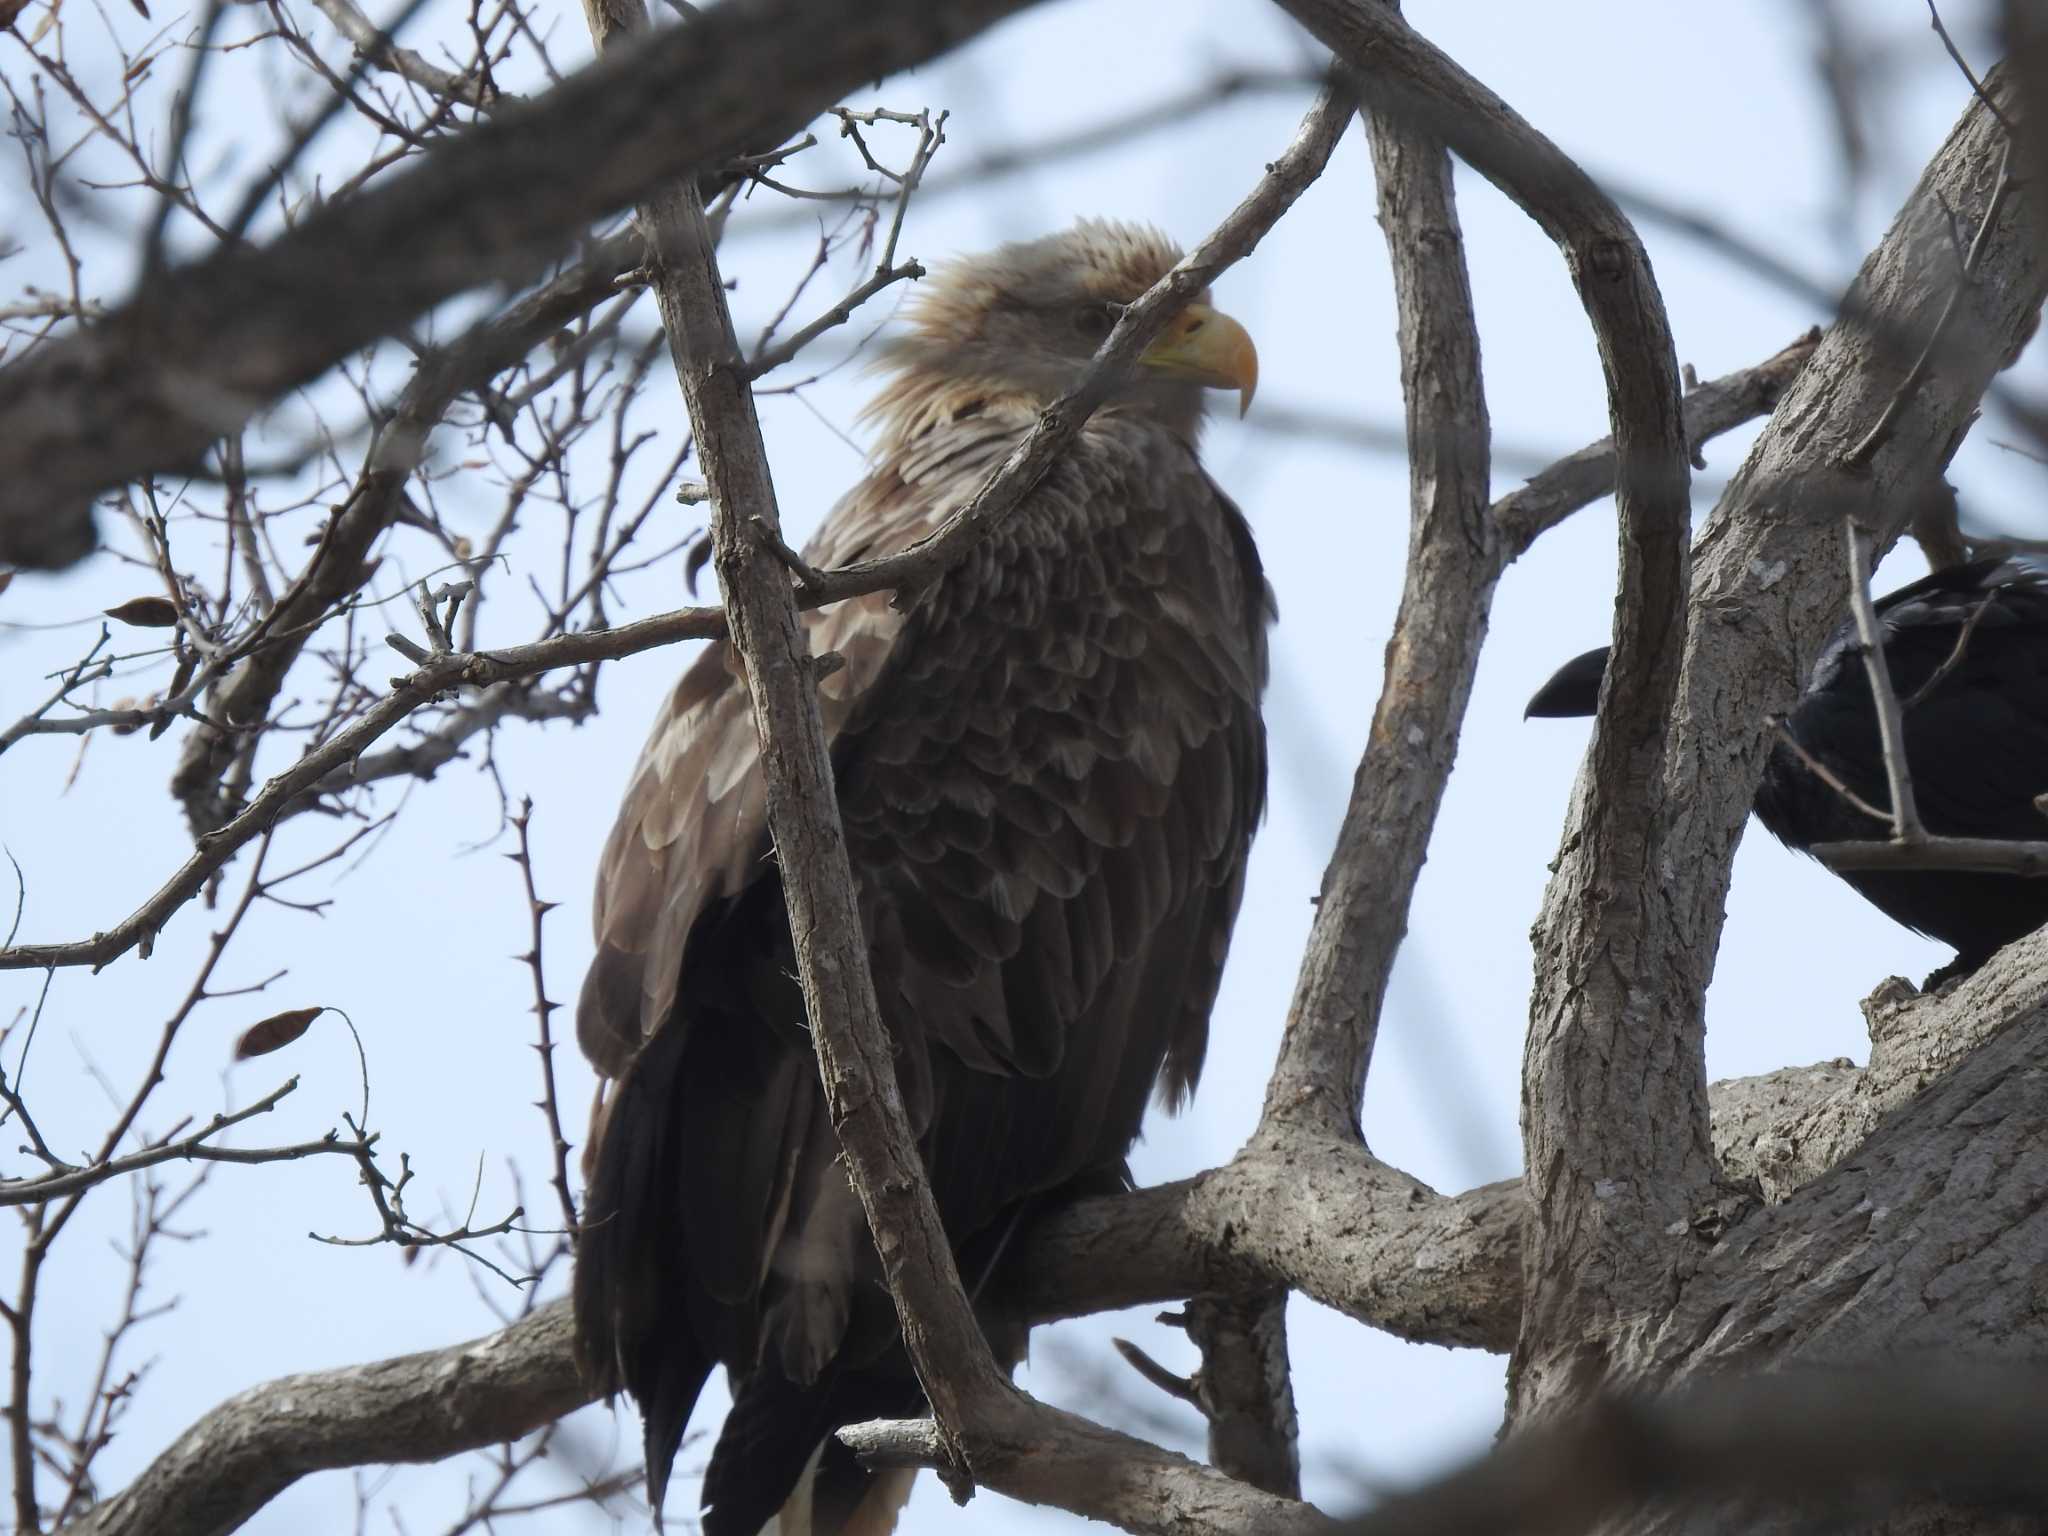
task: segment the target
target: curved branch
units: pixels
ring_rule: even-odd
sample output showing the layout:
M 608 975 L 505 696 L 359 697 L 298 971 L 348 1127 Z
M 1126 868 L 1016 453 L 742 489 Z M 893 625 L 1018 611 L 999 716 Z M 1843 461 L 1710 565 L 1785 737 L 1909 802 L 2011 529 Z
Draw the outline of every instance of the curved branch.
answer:
M 1269 1080 L 1258 1135 L 1300 1122 L 1336 1136 L 1356 1132 L 1386 987 L 1449 775 L 1486 630 L 1493 589 L 1505 563 L 1488 510 L 1491 436 L 1481 373 L 1479 339 L 1447 156 L 1440 142 L 1394 113 L 1377 107 L 1366 115 L 1378 191 L 1378 210 L 1394 277 L 1410 480 L 1410 543 L 1403 590 L 1369 738 L 1323 881 L 1274 1072 Z
M 1362 76 L 1361 89 L 1374 108 L 1436 134 L 1519 205 L 1559 245 L 1598 343 L 1616 444 L 1621 586 L 1608 686 L 1562 858 L 1539 925 L 1539 959 L 1524 1073 L 1524 1132 L 1535 1220 L 1530 1325 L 1515 1384 L 1517 1409 L 1538 1404 L 1573 1373 L 1551 1370 L 1612 1319 L 1647 1303 L 1661 1279 L 1660 1236 L 1714 1177 L 1699 1001 L 1707 975 L 1699 957 L 1672 951 L 1657 928 L 1665 721 L 1679 674 L 1688 560 L 1689 476 L 1675 353 L 1661 297 L 1641 243 L 1623 213 L 1579 167 L 1484 86 L 1408 28 L 1390 8 L 1363 0 L 1283 0 L 1289 10 Z M 1616 1139 L 1617 1122 L 1636 1133 Z

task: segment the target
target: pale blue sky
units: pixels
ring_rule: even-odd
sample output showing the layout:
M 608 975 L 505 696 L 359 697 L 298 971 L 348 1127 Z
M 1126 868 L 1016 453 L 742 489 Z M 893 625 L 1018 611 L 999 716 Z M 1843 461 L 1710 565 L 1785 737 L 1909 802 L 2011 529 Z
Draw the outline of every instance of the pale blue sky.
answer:
M 460 764 L 422 788 L 364 865 L 334 882 L 326 918 L 261 911 L 231 953 L 229 984 L 291 968 L 266 997 L 212 1004 L 187 1028 L 149 1125 L 247 1100 L 297 1072 L 302 1089 L 255 1134 L 275 1142 L 320 1134 L 357 1095 L 356 1055 L 344 1032 L 320 1027 L 285 1054 L 222 1074 L 236 1033 L 273 1008 L 316 1002 L 347 1008 L 370 1052 L 377 1126 L 459 1213 L 482 1160 L 482 1217 L 509 1206 L 508 1159 L 523 1168 L 530 1210 L 550 1211 L 530 1033 L 524 911 L 513 870 L 493 853 L 464 851 L 496 824 L 491 789 Z M 1688 7 L 1596 0 L 1566 8 L 1415 0 L 1409 19 L 1594 172 L 1709 214 L 1834 283 L 1876 237 L 1967 99 L 1917 0 L 1852 0 L 1843 14 L 1881 47 L 1873 179 L 1846 211 L 1805 8 L 1767 0 Z M 1440 829 L 1418 893 L 1368 1096 L 1367 1131 L 1375 1151 L 1446 1191 L 1512 1174 L 1532 922 L 1585 732 L 1568 722 L 1521 722 L 1522 701 L 1559 661 L 1605 639 L 1611 610 L 1612 514 L 1596 506 L 1547 537 L 1504 581 Z M 1199 1098 L 1177 1122 L 1155 1117 L 1136 1162 L 1144 1181 L 1178 1177 L 1226 1159 L 1252 1127 L 1317 886 L 1365 731 L 1398 589 L 1406 529 L 1405 468 L 1392 457 L 1262 432 L 1253 419 L 1214 426 L 1206 458 L 1252 519 L 1281 603 L 1270 720 L 1276 773 Z M 102 1470 L 116 1486 L 206 1406 L 265 1378 L 448 1343 L 491 1326 L 476 1293 L 503 1287 L 451 1258 L 406 1268 L 391 1249 L 333 1250 L 304 1234 L 364 1231 L 369 1212 L 344 1163 L 218 1171 L 187 1217 L 206 1240 L 170 1248 L 152 1274 L 152 1297 L 179 1305 L 137 1337 L 135 1359 L 156 1362 Z M 853 101 L 953 111 L 939 165 L 1118 114 L 1226 68 L 1300 63 L 1304 45 L 1276 10 L 1256 0 L 1067 0 L 1035 9 L 959 54 Z M 1717 1077 L 1865 1051 L 1857 1000 L 1889 971 L 1917 977 L 1947 957 L 1880 918 L 1824 872 L 1756 835 L 1743 844 L 1710 1009 L 1709 1060 Z M 1354 129 L 1319 185 L 1215 295 L 1258 339 L 1264 399 L 1400 422 L 1392 303 L 1362 134 Z M 27 874 L 26 939 L 74 938 L 111 924 L 156 886 L 190 846 L 165 788 L 175 743 L 95 739 L 63 794 L 78 742 L 43 737 L 0 759 L 0 837 Z M 903 249 L 928 261 L 1100 213 L 1153 220 L 1187 242 L 1207 232 L 1290 137 L 1307 97 L 1252 96 L 1145 140 L 914 206 Z M 1485 1445 L 1499 1421 L 1500 1359 L 1404 1345 L 1297 1300 L 1291 1331 L 1309 1494 L 1342 1506 L 1369 1482 L 1405 1483 Z M 1459 173 L 1495 429 L 1503 440 L 1566 452 L 1606 431 L 1592 340 L 1553 248 L 1503 197 Z M 533 795 L 539 885 L 564 908 L 548 925 L 550 995 L 572 998 L 588 948 L 585 907 L 594 858 L 654 702 L 684 658 L 656 652 L 608 669 L 600 719 L 576 731 L 514 727 L 499 740 L 498 766 L 511 793 Z M 146 960 L 56 976 L 28 1077 L 46 1134 L 63 1144 L 98 1134 L 106 1105 L 83 1060 L 130 1082 L 204 946 L 210 914 L 188 908 Z M 1824 315 L 1662 227 L 1643 228 L 1684 360 L 1708 378 L 1762 360 Z M 1106 1339 L 1125 1332 L 1169 1364 L 1184 1363 L 1186 1342 L 1140 1313 L 1042 1331 L 1026 1382 L 1033 1390 L 1195 1449 L 1200 1425 L 1116 1362 Z M 52 1264 L 37 1333 L 46 1389 L 76 1394 L 124 1277 L 106 1249 L 129 1219 L 121 1190 L 96 1194 Z M 869 384 L 852 368 L 762 410 L 786 521 L 801 534 L 857 475 L 854 416 Z M 777 306 L 815 239 L 765 197 L 736 215 L 725 254 L 744 335 Z M 9 625 L 71 620 L 142 588 L 104 556 L 59 579 L 20 578 L 0 601 Z M 398 1471 L 374 1495 L 368 1529 L 434 1532 L 458 1514 L 473 1462 Z M 2037 467 L 1994 447 L 1996 420 L 1979 429 L 1955 469 L 1967 510 L 2024 526 Z M 0 630 L 0 719 L 29 708 L 88 631 Z M 963 1518 L 927 1478 L 903 1530 L 1073 1530 L 1079 1522 L 985 1497 Z M 350 1531 L 354 1488 L 341 1473 L 305 1480 L 248 1527 L 266 1533 Z M 32 235 L 16 164 L 0 169 L 0 227 Z M 290 863 L 333 840 L 333 826 L 305 817 L 284 834 Z M 1979 4 L 1945 8 L 1958 39 L 1989 63 Z M 632 589 L 645 613 L 677 602 L 673 562 Z M 581 1431 L 635 1445 L 638 1422 L 590 1409 Z M 42 978 L 0 974 L 0 1019 L 32 1000 Z M 560 56 L 580 56 L 581 14 L 555 9 Z M 1715 483 L 1737 464 L 1747 432 L 1706 451 Z M 563 1052 L 576 1141 L 589 1079 Z M 517 600 L 503 604 L 485 641 L 520 639 Z M 0 288 L 35 281 L 33 252 L 0 268 Z M 199 153 L 226 154 L 237 123 L 211 122 Z M 1906 552 L 1879 579 L 1881 589 L 1914 574 Z M 138 39 L 147 25 L 122 7 L 110 24 Z M 811 161 L 792 178 L 825 185 L 831 163 Z M 102 285 L 116 291 L 117 255 L 105 245 Z M 0 1222 L 0 1275 L 17 1231 Z

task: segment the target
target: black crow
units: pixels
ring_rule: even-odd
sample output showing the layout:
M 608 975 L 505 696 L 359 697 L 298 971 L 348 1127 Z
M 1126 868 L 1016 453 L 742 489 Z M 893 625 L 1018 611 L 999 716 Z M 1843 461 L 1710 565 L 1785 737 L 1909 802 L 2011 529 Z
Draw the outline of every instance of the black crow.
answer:
M 2048 819 L 2034 802 L 2048 787 L 2048 559 L 2022 555 L 1978 560 L 1937 572 L 1887 595 L 1875 604 L 1893 687 L 1903 706 L 1907 761 L 1922 822 L 1930 835 L 2024 841 L 2048 839 Z M 1844 872 L 1842 878 L 1895 921 L 1956 948 L 1956 961 L 1929 981 L 1968 974 L 2005 944 L 2048 922 L 2048 880 L 2009 875 L 1930 869 Z M 1816 662 L 1809 684 L 1784 723 L 1792 742 L 1870 806 L 1887 810 L 1890 800 L 1873 699 L 1852 619 L 1834 632 Z M 1891 827 L 1854 805 L 1779 738 L 1770 751 L 1753 807 L 1759 819 L 1783 844 L 1804 852 L 1821 843 L 1887 839 Z M 1530 700 L 1527 716 L 1592 716 L 1608 653 L 1604 647 L 1571 660 Z

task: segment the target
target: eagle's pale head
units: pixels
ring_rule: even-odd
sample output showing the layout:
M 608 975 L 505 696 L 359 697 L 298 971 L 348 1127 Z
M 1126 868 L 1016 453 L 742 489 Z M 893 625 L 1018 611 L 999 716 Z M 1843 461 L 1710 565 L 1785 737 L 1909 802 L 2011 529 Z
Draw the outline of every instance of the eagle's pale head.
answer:
M 906 312 L 908 332 L 887 345 L 879 365 L 897 375 L 871 409 L 891 437 L 907 437 L 936 424 L 1001 404 L 1038 410 L 1072 385 L 1123 310 L 1174 267 L 1182 254 L 1172 241 L 1149 226 L 1085 218 L 1069 230 L 945 263 L 920 285 Z M 1190 303 L 1141 357 L 1141 366 L 1107 408 L 1142 412 L 1182 435 L 1193 436 L 1202 412 L 1203 389 L 1234 388 L 1248 406 L 1257 378 L 1256 352 L 1243 326 L 1209 306 L 1206 291 Z

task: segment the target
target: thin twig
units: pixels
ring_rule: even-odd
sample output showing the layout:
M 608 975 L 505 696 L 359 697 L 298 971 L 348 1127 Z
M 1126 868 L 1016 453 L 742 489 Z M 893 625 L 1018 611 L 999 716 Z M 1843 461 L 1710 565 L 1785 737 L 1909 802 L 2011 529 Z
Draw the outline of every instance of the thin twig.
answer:
M 1990 113 L 2010 139 L 2015 136 L 2014 126 L 1985 89 L 1979 78 L 1964 58 L 1945 25 L 1934 0 L 1927 0 L 1931 24 L 1948 54 L 1971 87 L 1974 94 Z
M 775 346 L 760 353 L 746 366 L 745 373 L 748 380 L 758 379 L 791 361 L 813 341 L 830 330 L 850 321 L 854 313 L 872 297 L 898 282 L 921 279 L 927 270 L 915 259 L 895 265 L 878 266 L 873 273 L 831 308 Z
M 1841 777 L 1805 748 L 1791 733 L 1782 717 L 1776 717 L 1771 722 L 1776 739 L 1810 772 L 1857 810 L 1888 827 L 1894 820 L 1890 812 L 1874 805 L 1853 791 Z
M 28 1179 L 0 1181 L 0 1207 L 38 1203 L 72 1195 L 115 1178 L 172 1161 L 260 1164 L 297 1160 L 327 1154 L 359 1155 L 368 1145 L 360 1140 L 344 1142 L 335 1131 L 318 1140 L 284 1146 L 244 1148 L 211 1145 L 211 1139 L 223 1130 L 268 1112 L 299 1086 L 295 1076 L 275 1090 L 240 1110 L 216 1114 L 205 1126 L 190 1135 L 160 1143 L 131 1154 Z
M 568 1178 L 568 1145 L 562 1128 L 553 1059 L 555 1044 L 551 1031 L 551 1014 L 561 1006 L 546 997 L 542 952 L 544 918 L 559 905 L 542 900 L 537 896 L 529 839 L 533 800 L 526 796 L 511 823 L 516 835 L 516 850 L 507 856 L 519 869 L 529 913 L 531 948 L 516 958 L 530 969 L 535 999 L 533 1004 L 539 1038 L 535 1048 L 539 1057 L 544 1096 L 535 1106 L 542 1111 L 549 1135 L 553 1183 L 563 1216 L 565 1233 L 573 1236 L 578 1231 L 578 1218 Z
M 1987 594 L 1974 605 L 1951 650 L 1934 672 L 1903 703 L 1903 710 L 1910 712 L 1931 695 L 1943 680 L 1949 676 L 1964 658 L 1975 630 L 1986 612 L 1996 599 L 1997 594 L 1993 592 Z
M 1111 1343 L 1127 1364 L 1149 1383 L 1169 1396 L 1200 1408 L 1202 1404 L 1197 1384 L 1193 1378 L 1175 1373 L 1155 1360 L 1135 1343 L 1122 1337 L 1113 1337 Z
M 1845 544 L 1849 563 L 1849 597 L 1873 699 L 1890 796 L 1893 837 L 1898 842 L 1917 843 L 1925 839 L 1914 796 L 1905 748 L 1903 715 L 1891 681 L 1881 630 L 1869 591 L 1872 539 L 1851 514 L 1844 519 Z

